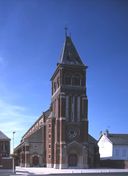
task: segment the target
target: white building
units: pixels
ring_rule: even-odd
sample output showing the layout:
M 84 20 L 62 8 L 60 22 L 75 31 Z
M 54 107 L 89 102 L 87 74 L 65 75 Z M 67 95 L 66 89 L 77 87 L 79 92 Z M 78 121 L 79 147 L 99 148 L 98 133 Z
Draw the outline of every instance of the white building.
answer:
M 118 160 L 128 160 L 128 134 L 114 134 L 108 133 L 108 131 L 106 132 L 101 134 L 100 138 L 98 142 L 100 157 L 103 161 L 105 159 Z

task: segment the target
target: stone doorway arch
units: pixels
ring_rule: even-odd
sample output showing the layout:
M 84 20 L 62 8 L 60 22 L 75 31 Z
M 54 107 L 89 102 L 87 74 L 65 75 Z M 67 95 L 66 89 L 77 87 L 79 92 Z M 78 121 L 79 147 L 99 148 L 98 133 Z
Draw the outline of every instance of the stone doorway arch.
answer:
M 73 141 L 67 145 L 67 167 L 72 168 L 72 167 L 75 168 L 83 168 L 83 148 L 82 144 L 81 144 L 76 141 Z

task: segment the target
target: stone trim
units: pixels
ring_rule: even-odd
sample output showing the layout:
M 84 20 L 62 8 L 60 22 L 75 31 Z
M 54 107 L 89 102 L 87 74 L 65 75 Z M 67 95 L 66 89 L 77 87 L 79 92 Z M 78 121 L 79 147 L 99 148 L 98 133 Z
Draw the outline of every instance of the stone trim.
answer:
M 59 92 L 60 88 L 60 86 L 54 93 L 52 96 L 52 98 Z

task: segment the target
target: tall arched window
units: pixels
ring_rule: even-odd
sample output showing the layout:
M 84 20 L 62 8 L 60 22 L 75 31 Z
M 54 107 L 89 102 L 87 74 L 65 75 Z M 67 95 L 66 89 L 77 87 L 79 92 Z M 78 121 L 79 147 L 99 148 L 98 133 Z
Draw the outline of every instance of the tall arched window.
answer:
M 56 82 L 54 82 L 54 93 L 56 91 L 57 87 L 56 86 Z
M 71 85 L 71 76 L 70 75 L 66 75 L 65 78 L 64 83 L 65 81 L 65 85 Z
M 80 86 L 80 76 L 78 75 L 76 75 L 72 77 L 72 85 Z
M 85 78 L 83 76 L 81 79 L 81 86 L 85 86 Z
M 57 88 L 59 88 L 60 84 L 60 78 L 58 76 L 57 81 Z

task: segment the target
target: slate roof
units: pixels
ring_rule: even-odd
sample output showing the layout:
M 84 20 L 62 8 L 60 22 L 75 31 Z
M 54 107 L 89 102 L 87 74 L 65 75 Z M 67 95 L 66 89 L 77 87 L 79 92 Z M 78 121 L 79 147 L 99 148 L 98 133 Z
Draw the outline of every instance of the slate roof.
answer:
M 113 134 L 109 133 L 107 136 L 108 138 L 113 144 L 118 145 L 128 145 L 128 134 Z
M 81 65 L 85 66 L 84 65 L 74 45 L 71 39 L 71 38 L 72 37 L 66 36 L 66 41 L 65 39 L 64 47 L 63 47 L 60 59 L 60 62 L 58 62 L 62 64 L 75 65 Z
M 33 128 L 31 127 L 34 127 L 37 122 L 43 117 L 44 117 L 44 114 L 47 119 L 50 114 L 51 110 L 49 109 L 44 112 L 43 113 L 34 123 L 27 131 L 22 137 L 22 140 L 26 134 Z
M 97 144 L 97 140 L 89 134 L 88 135 L 88 142 L 90 143 L 92 143 L 95 144 L 93 143 Z
M 10 138 L 8 138 L 1 130 L 0 132 L 0 140 L 10 140 Z
M 45 116 L 48 117 L 50 115 L 51 111 L 49 108 L 48 110 L 44 112 Z

